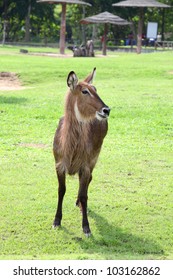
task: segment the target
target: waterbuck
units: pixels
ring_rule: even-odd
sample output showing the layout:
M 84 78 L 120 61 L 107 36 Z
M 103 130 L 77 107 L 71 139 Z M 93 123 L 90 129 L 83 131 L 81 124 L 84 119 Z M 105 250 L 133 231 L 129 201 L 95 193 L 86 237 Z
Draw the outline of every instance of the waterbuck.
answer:
M 79 179 L 79 190 L 76 205 L 80 206 L 82 214 L 82 225 L 83 231 L 87 237 L 91 234 L 87 214 L 87 198 L 88 186 L 92 179 L 92 172 L 98 158 L 105 135 L 106 137 L 108 126 L 107 121 L 110 111 L 110 107 L 106 106 L 97 93 L 96 88 L 91 84 L 97 68 L 94 68 L 93 72 L 86 77 L 83 82 L 78 82 L 78 79 L 76 75 L 72 70 L 67 77 L 67 84 L 69 88 L 69 91 L 66 98 L 65 107 L 65 112 L 64 117 L 61 118 L 55 134 L 53 148 L 54 155 L 59 186 L 58 189 L 58 204 L 55 218 L 53 223 L 53 227 L 57 227 L 61 225 L 62 215 L 62 204 L 64 195 L 66 191 L 65 178 L 66 174 L 73 175 L 78 173 Z

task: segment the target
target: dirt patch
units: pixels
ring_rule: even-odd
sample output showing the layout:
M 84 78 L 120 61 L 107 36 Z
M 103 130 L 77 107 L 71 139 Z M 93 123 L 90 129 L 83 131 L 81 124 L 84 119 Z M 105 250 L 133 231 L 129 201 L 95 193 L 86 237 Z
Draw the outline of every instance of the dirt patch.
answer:
M 49 146 L 44 144 L 38 143 L 20 143 L 18 145 L 21 147 L 38 148 L 43 149 L 45 148 L 48 148 Z
M 22 86 L 18 76 L 16 73 L 8 72 L 0 72 L 0 90 L 20 90 L 25 88 Z
M 45 56 L 59 58 L 72 58 L 73 56 L 73 54 L 65 54 L 51 53 L 40 53 L 42 52 L 38 53 L 33 53 L 35 52 L 31 53 L 33 52 L 29 53 L 29 55 L 38 56 Z

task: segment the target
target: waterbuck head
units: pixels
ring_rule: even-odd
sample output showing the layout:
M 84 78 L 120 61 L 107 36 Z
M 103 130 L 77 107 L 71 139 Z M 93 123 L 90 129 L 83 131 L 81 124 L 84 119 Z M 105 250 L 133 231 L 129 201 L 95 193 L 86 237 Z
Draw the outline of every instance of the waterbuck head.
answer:
M 96 69 L 97 68 L 94 68 L 92 73 L 87 76 L 82 82 L 78 82 L 78 79 L 76 75 L 73 71 L 70 72 L 67 78 L 67 84 L 70 89 L 70 94 L 73 100 L 74 112 L 76 117 L 79 122 L 87 122 L 92 120 L 96 117 L 99 121 L 106 120 L 109 115 L 110 111 L 110 109 L 101 99 L 97 93 L 96 89 L 92 84 L 93 79 L 95 75 Z

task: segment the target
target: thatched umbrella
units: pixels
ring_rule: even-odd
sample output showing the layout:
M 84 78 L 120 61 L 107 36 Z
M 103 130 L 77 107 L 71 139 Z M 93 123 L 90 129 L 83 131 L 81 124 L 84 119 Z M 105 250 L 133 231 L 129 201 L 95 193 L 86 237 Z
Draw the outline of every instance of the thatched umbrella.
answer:
M 60 37 L 60 53 L 63 54 L 65 53 L 65 42 L 66 24 L 66 5 L 69 4 L 75 4 L 86 5 L 90 6 L 92 5 L 88 3 L 83 1 L 77 0 L 39 0 L 36 2 L 42 3 L 57 4 L 61 4 L 62 6 L 61 20 Z
M 137 43 L 137 53 L 141 53 L 142 39 L 142 32 L 143 24 L 144 12 L 144 8 L 149 8 L 147 7 L 156 8 L 166 8 L 170 7 L 170 6 L 159 2 L 155 0 L 125 0 L 127 1 L 122 1 L 118 3 L 112 4 L 112 6 L 117 7 L 115 6 L 128 7 L 139 7 L 139 19 L 138 26 Z
M 103 55 L 106 55 L 106 42 L 107 38 L 108 24 L 121 25 L 127 25 L 132 24 L 127 21 L 123 19 L 118 16 L 112 14 L 108 12 L 105 12 L 85 18 L 80 21 L 80 23 L 85 24 L 104 24 L 104 33 L 103 50 Z

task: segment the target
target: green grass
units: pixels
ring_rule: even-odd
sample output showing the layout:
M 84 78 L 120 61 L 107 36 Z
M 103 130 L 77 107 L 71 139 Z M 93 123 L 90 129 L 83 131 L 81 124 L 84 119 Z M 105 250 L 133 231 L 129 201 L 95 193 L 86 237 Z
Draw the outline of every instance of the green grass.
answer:
M 144 54 L 127 54 L 109 53 L 108 57 L 82 58 L 61 58 L 21 55 L 18 48 L 0 47 L 0 71 L 9 71 L 18 73 L 25 89 L 16 91 L 0 91 L 0 197 L 1 212 L 0 233 L 0 259 L 173 259 L 173 171 L 173 89 L 173 57 L 172 52 Z M 65 94 L 67 90 L 66 77 L 71 70 L 75 71 L 80 79 L 84 78 L 96 65 L 97 69 L 95 84 L 102 99 L 112 108 L 109 121 L 109 131 L 104 143 L 99 160 L 93 174 L 93 180 L 89 189 L 89 201 L 88 205 L 89 219 L 92 232 L 91 238 L 87 238 L 82 234 L 80 210 L 74 206 L 78 189 L 78 177 L 67 177 L 67 191 L 64 202 L 62 227 L 54 231 L 51 227 L 56 208 L 57 198 L 57 183 L 52 152 L 52 143 L 58 120 L 62 115 Z

